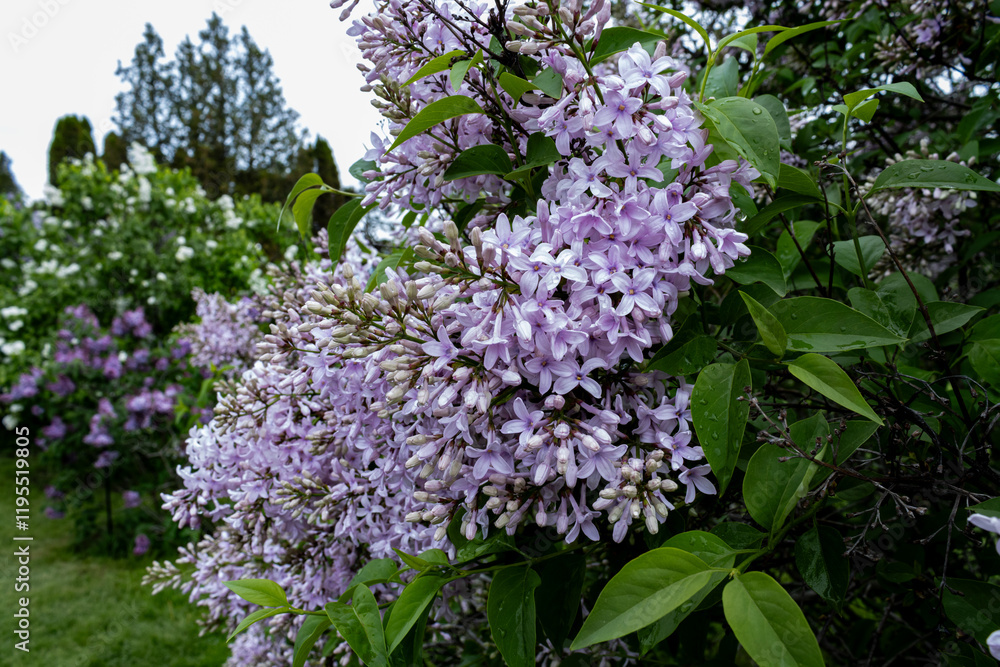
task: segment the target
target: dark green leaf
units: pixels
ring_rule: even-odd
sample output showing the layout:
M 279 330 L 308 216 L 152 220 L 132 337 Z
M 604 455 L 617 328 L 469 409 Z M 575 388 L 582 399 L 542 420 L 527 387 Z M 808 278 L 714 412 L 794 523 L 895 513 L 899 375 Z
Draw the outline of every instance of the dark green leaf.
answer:
M 844 557 L 845 546 L 841 534 L 835 529 L 828 526 L 817 526 L 809 530 L 795 542 L 795 556 L 796 564 L 806 584 L 824 599 L 840 605 L 844 600 L 850 572 L 849 559 Z
M 823 195 L 816 184 L 813 178 L 808 175 L 805 171 L 793 166 L 781 162 L 779 174 L 778 188 L 787 190 L 811 197 L 817 200 L 821 200 Z
M 723 605 L 726 618 L 747 654 L 762 667 L 823 667 L 824 661 L 818 643 L 800 608 L 782 587 L 770 576 L 761 572 L 750 572 L 735 578 L 728 583 L 723 591 Z
M 933 301 L 925 304 L 936 334 L 940 335 L 958 329 L 978 314 L 984 312 L 982 308 L 955 302 Z M 930 339 L 931 335 L 925 320 L 922 315 L 918 315 L 914 319 L 910 332 L 909 343 L 915 343 Z
M 784 296 L 787 291 L 787 287 L 780 263 L 770 252 L 758 247 L 750 246 L 751 254 L 746 260 L 737 263 L 724 274 L 740 284 L 745 285 L 760 282 L 764 283 L 780 296 Z
M 787 115 L 787 112 L 782 102 L 776 97 L 772 95 L 761 95 L 754 98 L 754 101 L 763 107 L 772 117 L 775 123 L 778 134 L 780 146 L 785 149 L 791 151 L 792 147 L 791 143 L 792 139 L 790 122 Z
M 501 88 L 509 94 L 513 99 L 516 104 L 524 94 L 531 90 L 536 90 L 538 87 L 534 84 L 521 78 L 507 72 L 500 73 L 499 82 Z
M 312 615 L 308 615 L 297 633 L 293 653 L 293 667 L 303 667 L 306 660 L 313 647 L 321 636 L 332 624 L 330 620 L 326 617 Z
M 706 457 L 719 482 L 719 494 L 723 492 L 729 483 L 738 458 L 741 443 L 749 412 L 749 404 L 743 389 L 751 384 L 749 364 L 744 360 L 737 364 L 716 364 L 706 367 L 698 376 L 692 393 L 691 404 L 692 417 L 697 435 Z
M 874 193 L 882 189 L 907 187 L 932 189 L 936 188 L 1000 192 L 1000 185 L 987 179 L 965 166 L 945 160 L 905 160 L 889 166 L 879 174 L 869 193 Z
M 393 605 L 393 610 L 385 629 L 386 642 L 390 653 L 401 643 L 408 632 L 418 621 L 423 613 L 433 600 L 444 584 L 448 582 L 447 578 L 430 575 L 418 577 L 405 587 L 399 597 Z
M 1000 387 L 1000 339 L 992 339 L 973 342 L 970 346 L 968 354 L 970 363 L 975 371 L 982 380 L 996 387 Z
M 662 546 L 676 548 L 694 555 L 706 563 L 709 567 L 724 568 L 730 568 L 734 565 L 736 556 L 732 547 L 720 537 L 708 532 L 697 530 L 693 530 L 674 535 L 664 542 Z
M 250 626 L 263 619 L 271 617 L 281 613 L 288 613 L 290 608 L 286 607 L 269 608 L 259 609 L 246 616 L 238 625 L 235 629 L 227 638 L 227 643 Z
M 849 111 L 853 111 L 865 100 L 879 92 L 885 91 L 899 93 L 922 102 L 924 101 L 916 90 L 913 85 L 907 82 L 899 82 L 862 90 L 852 93 L 845 94 L 844 99 Z
M 881 293 L 863 288 L 853 288 L 847 293 L 852 307 L 866 315 L 899 336 L 906 337 L 916 312 L 916 302 L 911 292 L 907 291 L 902 293 L 890 292 Z
M 945 613 L 949 619 L 965 632 L 981 643 L 985 645 L 990 634 L 1000 626 L 1000 586 L 981 581 L 960 579 L 949 577 L 942 597 Z M 953 593 L 948 589 L 956 589 L 961 595 Z
M 726 578 L 723 572 L 713 572 L 710 581 L 690 598 L 679 606 L 662 617 L 657 621 L 637 631 L 640 644 L 640 650 L 644 654 L 664 639 L 670 636 L 677 628 L 693 611 L 697 610 L 708 595 L 714 591 Z
M 550 97 L 557 99 L 562 98 L 563 84 L 563 77 L 557 71 L 550 67 L 547 67 L 539 73 L 532 81 L 538 89 Z
M 728 545 L 734 549 L 748 549 L 757 548 L 767 535 L 747 524 L 732 522 L 724 522 L 717 525 L 712 529 L 711 533 L 723 539 Z
M 266 579 L 242 579 L 242 580 L 223 582 L 225 586 L 245 600 L 257 605 L 274 607 L 278 606 L 283 607 L 289 605 L 285 592 L 277 583 Z
M 674 336 L 656 352 L 650 361 L 647 370 L 659 370 L 674 376 L 682 376 L 698 372 L 715 357 L 716 349 L 715 339 L 704 335 L 700 318 L 696 313 L 688 317 L 680 327 L 674 332 Z
M 841 465 L 862 445 L 869 440 L 879 427 L 876 423 L 869 421 L 852 420 L 847 422 L 846 427 L 839 437 L 839 440 L 835 434 L 831 452 L 824 452 L 823 460 Z M 813 479 L 812 486 L 816 487 L 833 472 L 829 469 L 824 467 L 817 471 Z
M 722 64 L 712 68 L 708 73 L 708 79 L 705 85 L 705 98 L 716 98 L 735 97 L 739 91 L 739 81 L 738 62 L 736 57 L 729 57 L 724 60 Z
M 453 90 L 457 92 L 461 86 L 470 68 L 478 64 L 483 62 L 482 51 L 477 51 L 471 59 L 463 60 L 456 63 L 450 70 L 449 77 Z
M 384 272 L 388 268 L 395 269 L 409 261 L 412 257 L 413 253 L 413 248 L 406 248 L 402 249 L 398 249 L 382 260 L 376 268 L 369 280 L 364 291 L 370 292 L 389 279 Z
M 594 644 L 624 636 L 646 626 L 682 605 L 712 581 L 714 573 L 700 558 L 679 549 L 664 547 L 647 552 L 629 562 L 609 582 L 601 592 L 593 609 L 571 646 L 571 650 L 578 650 Z
M 372 667 L 388 667 L 388 658 L 381 618 L 376 601 L 370 590 L 365 587 L 358 587 L 355 591 L 353 604 L 349 606 L 336 601 L 326 604 L 325 610 L 333 625 L 341 636 L 364 663 Z
M 663 39 L 662 36 L 634 28 L 622 26 L 617 26 L 604 29 L 597 44 L 590 61 L 592 65 L 607 59 L 615 54 L 630 48 L 634 43 L 639 42 L 646 50 L 651 52 L 657 42 Z
M 989 340 L 1000 339 L 1000 315 L 992 315 L 977 322 L 972 328 L 968 336 L 968 340 L 973 342 Z
M 790 455 L 789 451 L 776 445 L 767 443 L 758 448 L 748 463 L 743 485 L 744 501 L 750 514 L 758 523 L 774 532 L 779 528 L 801 498 L 807 493 L 813 476 L 819 466 L 803 458 L 794 458 L 782 461 Z M 793 440 L 803 451 L 812 451 L 815 447 L 815 438 L 825 436 L 829 429 L 821 414 L 817 413 L 810 418 L 797 422 L 790 427 Z
M 695 103 L 699 110 L 712 121 L 722 138 L 727 142 L 745 159 L 759 171 L 772 188 L 776 188 L 780 165 L 780 156 L 779 139 L 776 125 L 770 114 L 766 112 L 762 106 L 748 99 L 739 97 L 727 97 L 704 104 Z
M 795 351 L 834 352 L 896 344 L 903 340 L 865 315 L 837 301 L 818 297 L 797 297 L 776 302 L 770 309 L 782 325 L 788 337 L 788 349 Z
M 349 168 L 349 174 L 359 181 L 364 182 L 369 182 L 364 176 L 364 172 L 377 169 L 378 165 L 375 161 L 360 159 L 353 163 Z
M 862 276 L 862 272 L 853 240 L 833 242 L 834 250 L 834 258 L 835 262 L 855 275 Z M 867 272 L 871 273 L 876 263 L 886 250 L 884 242 L 877 236 L 865 236 L 858 239 Z
M 536 647 L 536 635 L 535 590 L 541 582 L 538 574 L 526 566 L 503 569 L 496 573 L 490 585 L 487 603 L 487 614 L 492 636 L 506 664 L 510 667 L 531 667 L 535 665 Z
M 562 157 L 555 145 L 554 140 L 540 132 L 536 132 L 529 136 L 526 149 L 526 159 L 523 165 L 505 176 L 507 180 L 515 179 L 535 168 L 546 167 Z
M 782 267 L 786 280 L 790 277 L 801 262 L 801 256 L 791 236 L 787 231 L 783 231 L 779 237 L 775 255 Z M 791 226 L 795 233 L 795 237 L 804 250 L 809 246 L 817 230 L 821 227 L 820 223 L 807 220 L 793 222 Z
M 465 55 L 465 52 L 460 50 L 454 50 L 434 58 L 421 67 L 412 77 L 402 84 L 405 87 L 423 78 L 446 70 L 450 68 L 453 60 L 457 57 Z
M 343 593 L 338 600 L 346 603 L 350 598 L 354 588 L 359 585 L 367 587 L 373 584 L 386 582 L 390 580 L 397 574 L 398 568 L 396 564 L 392 559 L 386 558 L 371 560 L 363 566 L 351 580 Z
M 875 112 L 879 104 L 879 98 L 870 99 L 860 104 L 851 111 L 851 115 L 858 118 L 866 123 L 871 122 Z
M 751 317 L 756 325 L 766 348 L 779 358 L 784 355 L 787 345 L 787 336 L 779 321 L 762 305 L 744 292 L 740 292 L 741 297 L 746 305 Z
M 740 231 L 752 237 L 774 218 L 784 212 L 810 204 L 816 203 L 817 199 L 811 195 L 795 194 L 788 194 L 776 199 L 764 207 L 758 214 L 747 220 L 739 226 Z
M 702 38 L 706 46 L 710 46 L 710 39 L 707 31 L 694 19 L 679 11 L 653 4 L 641 3 L 640 1 L 640 5 L 649 9 L 668 14 L 682 21 L 695 30 Z
M 409 139 L 422 133 L 433 127 L 450 119 L 469 114 L 484 113 L 482 109 L 476 101 L 469 97 L 462 95 L 454 95 L 430 103 L 416 114 L 407 124 L 390 147 L 390 152 Z
M 501 176 L 510 172 L 512 168 L 511 161 L 505 150 L 499 146 L 492 144 L 483 144 L 468 149 L 459 154 L 444 173 L 444 180 L 448 181 L 485 174 L 496 174 Z
M 331 217 L 328 226 L 329 255 L 334 264 L 339 261 L 349 238 L 360 221 L 375 205 L 361 207 L 359 199 L 353 199 L 337 209 Z
M 883 422 L 864 399 L 857 387 L 844 370 L 829 358 L 818 354 L 808 353 L 787 363 L 790 373 L 805 384 L 828 399 L 865 417 L 882 426 Z

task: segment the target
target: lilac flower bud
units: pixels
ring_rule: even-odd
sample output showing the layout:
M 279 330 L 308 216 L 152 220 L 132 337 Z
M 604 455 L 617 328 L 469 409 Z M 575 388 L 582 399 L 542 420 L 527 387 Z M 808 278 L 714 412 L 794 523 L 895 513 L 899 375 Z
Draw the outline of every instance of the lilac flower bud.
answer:
M 563 422 L 559 422 L 553 430 L 553 433 L 556 438 L 563 439 L 567 438 L 570 434 L 570 427 L 567 423 Z
M 544 403 L 545 407 L 550 410 L 562 410 L 565 405 L 565 400 L 563 396 L 554 394 L 546 396 Z

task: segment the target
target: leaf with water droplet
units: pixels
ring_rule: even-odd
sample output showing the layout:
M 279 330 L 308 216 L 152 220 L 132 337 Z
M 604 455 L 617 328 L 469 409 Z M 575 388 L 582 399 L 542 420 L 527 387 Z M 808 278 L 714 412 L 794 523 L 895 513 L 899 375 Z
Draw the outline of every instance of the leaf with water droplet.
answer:
M 496 573 L 490 586 L 487 603 L 487 615 L 493 638 L 506 664 L 511 667 L 531 667 L 535 666 L 536 644 L 536 621 L 534 591 L 541 583 L 538 574 L 526 566 L 503 569 Z
M 889 166 L 876 178 L 870 193 L 889 188 L 916 187 L 933 189 L 938 188 L 1000 192 L 1000 185 L 978 174 L 965 166 L 945 160 L 905 160 Z M 930 167 L 931 171 L 925 171 L 923 167 Z
M 719 481 L 720 493 L 724 491 L 733 475 L 749 413 L 749 403 L 745 400 L 736 400 L 744 397 L 744 388 L 752 384 L 748 361 L 744 360 L 737 364 L 714 364 L 703 369 L 696 380 L 692 395 L 692 418 L 698 438 L 713 472 Z

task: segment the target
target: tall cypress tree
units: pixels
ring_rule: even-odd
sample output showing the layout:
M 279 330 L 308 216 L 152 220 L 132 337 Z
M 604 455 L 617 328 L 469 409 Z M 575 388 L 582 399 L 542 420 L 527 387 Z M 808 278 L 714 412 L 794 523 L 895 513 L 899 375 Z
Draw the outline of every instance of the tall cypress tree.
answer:
M 58 165 L 68 158 L 82 159 L 87 153 L 96 154 L 91 124 L 85 117 L 78 117 L 74 115 L 68 115 L 59 119 L 55 127 L 52 141 L 50 145 L 48 169 L 49 173 L 49 182 L 54 185 L 58 184 Z

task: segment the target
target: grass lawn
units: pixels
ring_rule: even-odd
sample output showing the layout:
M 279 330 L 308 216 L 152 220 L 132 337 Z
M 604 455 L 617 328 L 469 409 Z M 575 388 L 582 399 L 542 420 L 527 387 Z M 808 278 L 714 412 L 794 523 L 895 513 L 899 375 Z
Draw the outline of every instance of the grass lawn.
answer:
M 229 657 L 223 635 L 198 636 L 196 619 L 200 613 L 177 591 L 166 591 L 153 597 L 149 588 L 139 584 L 150 559 L 118 560 L 74 554 L 69 546 L 73 527 L 67 522 L 49 520 L 41 514 L 46 502 L 43 479 L 32 475 L 30 529 L 26 532 L 15 531 L 14 461 L 6 451 L 0 459 L 0 535 L 0 587 L 3 591 L 3 644 L 0 648 L 0 665 L 62 667 L 218 667 Z M 14 649 L 17 598 L 30 597 L 30 654 Z M 12 553 L 23 544 L 30 544 L 30 593 L 14 593 L 18 564 Z M 33 536 L 32 542 L 13 542 L 14 533 Z M 13 450 L 13 434 L 3 429 L 4 438 Z

